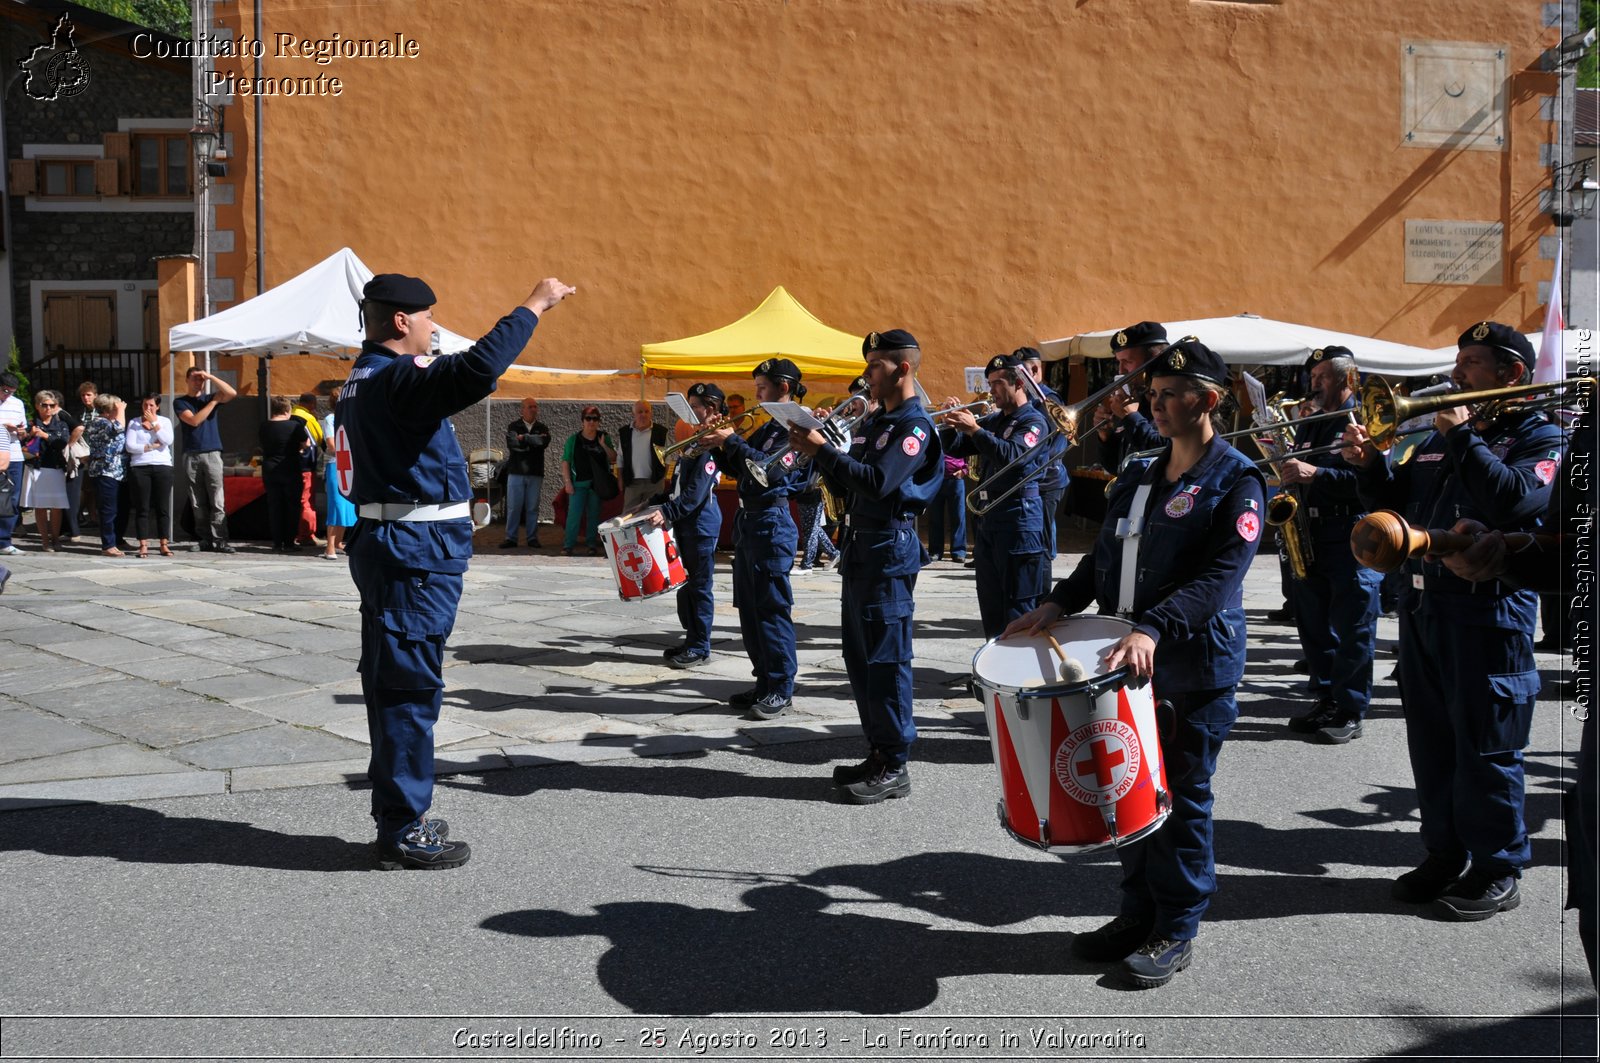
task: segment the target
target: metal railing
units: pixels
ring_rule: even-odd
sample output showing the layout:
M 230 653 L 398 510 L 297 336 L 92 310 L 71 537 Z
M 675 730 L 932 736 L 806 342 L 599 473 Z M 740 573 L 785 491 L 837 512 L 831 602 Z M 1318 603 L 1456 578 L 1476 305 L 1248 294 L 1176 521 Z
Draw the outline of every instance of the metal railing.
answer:
M 100 392 L 119 395 L 133 405 L 137 397 L 159 387 L 159 350 L 90 350 L 56 349 L 47 353 L 26 370 L 32 391 L 48 388 L 60 391 L 65 397 L 70 408 L 76 401 L 76 390 L 83 381 L 93 381 Z

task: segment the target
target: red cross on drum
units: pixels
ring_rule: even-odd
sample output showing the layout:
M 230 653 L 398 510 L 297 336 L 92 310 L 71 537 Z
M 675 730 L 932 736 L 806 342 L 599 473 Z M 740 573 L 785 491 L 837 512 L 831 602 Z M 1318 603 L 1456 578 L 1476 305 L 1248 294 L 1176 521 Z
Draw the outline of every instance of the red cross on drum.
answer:
M 982 692 L 999 786 L 998 812 L 1003 828 L 1024 844 L 1057 853 L 1087 852 L 1133 842 L 1161 827 L 1171 806 L 1157 731 L 1154 691 L 1148 682 L 1132 682 L 1126 668 L 1107 672 L 1103 663 L 1107 651 L 1133 627 L 1127 621 L 1107 616 L 1071 616 L 1058 621 L 1051 631 L 1066 658 L 1082 665 L 1087 678 L 1071 682 L 1060 679 L 1061 663 L 1045 636 L 993 640 L 976 653 L 973 664 L 975 686 Z
M 652 527 L 650 515 L 662 509 L 658 506 L 609 520 L 598 526 L 620 597 L 623 601 L 643 601 L 677 589 L 687 582 L 687 575 L 669 526 Z

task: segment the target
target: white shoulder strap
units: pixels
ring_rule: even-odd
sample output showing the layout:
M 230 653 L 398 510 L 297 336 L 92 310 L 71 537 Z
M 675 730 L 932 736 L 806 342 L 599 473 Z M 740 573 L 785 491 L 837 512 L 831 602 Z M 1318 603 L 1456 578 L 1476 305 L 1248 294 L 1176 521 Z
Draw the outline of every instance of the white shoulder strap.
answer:
M 1142 482 L 1136 490 L 1128 516 L 1118 520 L 1116 534 L 1123 542 L 1120 585 L 1116 613 L 1124 617 L 1132 616 L 1139 547 L 1146 510 L 1153 487 L 1151 482 Z

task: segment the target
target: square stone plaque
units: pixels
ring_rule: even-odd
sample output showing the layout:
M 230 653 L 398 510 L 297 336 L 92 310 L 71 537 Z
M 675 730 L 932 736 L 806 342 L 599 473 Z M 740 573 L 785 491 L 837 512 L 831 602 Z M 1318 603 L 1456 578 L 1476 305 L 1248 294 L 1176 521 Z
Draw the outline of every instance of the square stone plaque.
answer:
M 1407 219 L 1405 223 L 1405 282 L 1420 284 L 1468 285 L 1500 286 L 1504 281 L 1503 252 L 1503 225 L 1499 222 Z
M 1462 42 L 1407 40 L 1402 42 L 1402 143 L 1407 146 L 1440 147 L 1469 150 L 1502 151 L 1506 148 L 1507 49 L 1505 45 Z

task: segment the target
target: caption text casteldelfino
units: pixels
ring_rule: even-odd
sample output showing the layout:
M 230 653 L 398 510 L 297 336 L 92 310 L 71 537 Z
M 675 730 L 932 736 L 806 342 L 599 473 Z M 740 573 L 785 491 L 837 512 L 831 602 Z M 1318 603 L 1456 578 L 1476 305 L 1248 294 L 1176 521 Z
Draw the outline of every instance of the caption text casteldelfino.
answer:
M 245 35 L 203 37 L 194 41 L 174 40 L 141 31 L 132 38 L 132 54 L 137 58 L 181 59 L 214 58 L 272 58 L 291 61 L 308 61 L 324 67 L 337 59 L 418 59 L 422 53 L 419 41 L 399 32 L 380 38 L 348 38 L 339 33 L 323 38 L 302 38 L 289 33 L 274 33 L 270 41 Z M 279 76 L 247 77 L 231 72 L 208 70 L 205 75 L 205 95 L 225 95 L 340 96 L 344 87 L 341 78 L 320 72 L 315 76 Z

